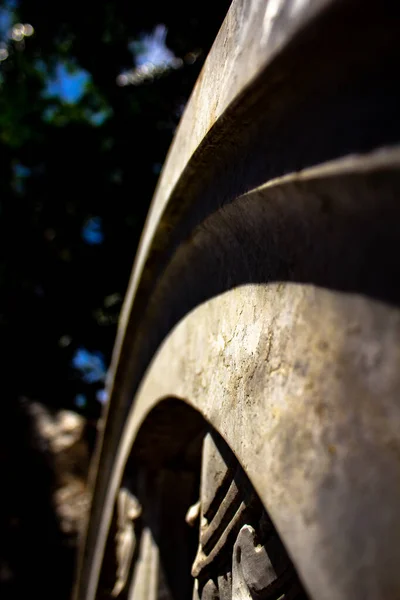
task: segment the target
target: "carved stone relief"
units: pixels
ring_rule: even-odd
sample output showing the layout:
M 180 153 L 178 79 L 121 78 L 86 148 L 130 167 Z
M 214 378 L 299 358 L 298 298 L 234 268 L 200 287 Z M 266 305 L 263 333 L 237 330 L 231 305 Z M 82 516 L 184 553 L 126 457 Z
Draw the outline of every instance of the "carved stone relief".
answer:
M 136 545 L 136 539 L 134 522 L 141 514 L 141 507 L 135 496 L 130 493 L 127 489 L 123 488 L 119 491 L 117 502 L 117 511 L 118 515 L 117 520 L 116 547 L 117 569 L 115 586 L 112 591 L 112 596 L 117 597 L 125 586 L 128 580 L 132 559 Z
M 192 569 L 192 574 L 195 579 L 193 598 L 197 600 L 269 600 L 306 598 L 285 550 L 272 524 L 255 493 L 243 470 L 225 444 L 216 434 L 207 434 L 204 442 L 202 467 L 200 508 L 196 503 L 188 512 L 187 521 L 193 524 L 196 514 L 199 514 L 200 543 Z
M 183 587 L 175 584 L 176 580 L 187 575 L 189 568 L 184 566 L 191 546 L 184 546 L 190 526 L 194 533 L 198 530 L 198 550 L 192 565 L 193 587 L 193 600 L 305 600 L 306 597 L 289 558 L 267 514 L 242 468 L 223 440 L 215 432 L 206 434 L 203 445 L 201 469 L 200 499 L 187 509 L 186 518 L 177 518 L 177 513 L 184 515 L 181 509 L 184 474 L 176 471 L 165 471 L 149 478 L 152 494 L 141 498 L 144 512 L 135 496 L 125 488 L 120 490 L 117 502 L 117 524 L 116 545 L 117 567 L 116 581 L 112 594 L 115 598 L 123 592 L 129 600 L 180 600 L 188 597 Z M 141 516 L 140 539 L 136 540 L 135 521 Z

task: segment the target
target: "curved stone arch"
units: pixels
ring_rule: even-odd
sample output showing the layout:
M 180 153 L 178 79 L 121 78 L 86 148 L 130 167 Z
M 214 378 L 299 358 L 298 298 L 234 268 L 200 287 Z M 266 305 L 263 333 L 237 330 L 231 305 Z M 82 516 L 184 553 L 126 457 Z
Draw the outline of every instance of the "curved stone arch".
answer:
M 391 591 L 397 587 L 397 553 L 393 551 L 400 528 L 397 506 L 400 498 L 390 484 L 397 479 L 397 453 L 387 453 L 387 447 L 397 448 L 400 413 L 395 399 L 399 388 L 398 359 L 400 324 L 396 307 L 398 286 L 382 288 L 378 264 L 371 262 L 365 272 L 362 261 L 368 252 L 387 262 L 398 244 L 397 224 L 398 153 L 396 149 L 366 157 L 343 160 L 257 189 L 209 218 L 186 244 L 197 251 L 188 260 L 185 246 L 165 274 L 166 286 L 160 283 L 159 298 L 168 297 L 172 309 L 178 308 L 179 290 L 196 290 L 196 255 L 207 271 L 206 247 L 226 253 L 210 276 L 211 297 L 199 305 L 199 298 L 181 298 L 186 316 L 172 314 L 166 324 L 169 333 L 154 357 L 141 384 L 126 422 L 113 470 L 102 515 L 92 573 L 95 586 L 117 490 L 136 435 L 147 415 L 168 397 L 179 398 L 191 404 L 222 435 L 239 460 L 280 533 L 308 590 L 317 598 L 365 597 L 374 586 Z M 281 264 L 285 246 L 293 249 L 293 238 L 280 237 L 275 215 L 282 219 L 294 199 L 295 210 L 310 215 L 304 222 L 297 215 L 294 222 L 306 228 L 299 232 L 302 239 L 313 238 L 302 234 L 330 223 L 332 236 L 320 254 L 296 251 L 289 278 L 285 267 L 274 271 L 273 262 L 261 261 L 270 269 L 257 279 L 260 250 L 252 213 L 260 220 L 260 232 L 273 234 Z M 213 276 L 218 286 L 224 276 L 225 259 L 233 254 L 239 279 L 228 286 L 223 278 L 221 294 L 212 287 Z M 373 551 L 355 566 L 350 563 L 359 546 L 373 544 Z M 385 501 L 385 514 L 375 510 L 365 531 L 364 514 Z M 338 256 L 346 257 L 346 250 L 353 259 L 332 268 Z M 248 226 L 248 243 L 240 233 L 240 225 Z M 330 220 L 324 217 L 329 189 Z M 178 282 L 176 295 L 170 293 L 171 281 Z M 243 204 L 247 209 L 247 220 L 241 219 Z M 323 280 L 325 265 L 330 277 L 341 277 Z M 244 275 L 254 283 L 239 284 Z M 348 533 L 345 537 L 336 523 L 340 522 Z M 393 228 L 388 223 L 388 215 L 393 214 Z M 336 214 L 342 227 L 334 228 Z M 224 236 L 224 224 L 233 234 Z M 232 245 L 237 240 L 240 257 Z M 385 231 L 385 245 L 378 232 Z M 318 286 L 317 273 L 325 286 Z M 364 216 L 365 210 L 369 216 L 367 228 Z
M 221 52 L 232 43 L 232 25 L 245 3 L 236 1 L 197 85 L 162 176 L 139 251 L 122 317 L 114 357 L 109 413 L 105 425 L 101 451 L 97 456 L 95 496 L 86 543 L 78 597 L 92 600 L 121 469 L 134 431 L 126 428 L 128 413 L 140 406 L 143 388 L 154 403 L 167 394 L 196 399 L 196 389 L 178 389 L 174 384 L 158 390 L 154 370 L 159 357 L 180 352 L 173 339 L 186 343 L 185 327 L 205 314 L 207 323 L 218 317 L 218 302 L 223 307 L 222 320 L 232 310 L 252 310 L 243 339 L 248 350 L 268 356 L 268 381 L 284 376 L 291 385 L 306 379 L 314 398 L 285 425 L 279 403 L 267 413 L 280 421 L 281 448 L 258 446 L 279 482 L 284 471 L 269 463 L 271 456 L 292 457 L 289 482 L 298 482 L 303 510 L 292 522 L 299 498 L 289 508 L 287 502 L 297 494 L 264 488 L 253 456 L 245 454 L 239 435 L 245 431 L 240 412 L 251 418 L 251 401 L 243 411 L 230 411 L 226 424 L 208 405 L 195 404 L 228 440 L 236 432 L 232 446 L 272 514 L 281 535 L 290 537 L 289 548 L 305 580 L 320 598 L 397 596 L 397 556 L 382 539 L 366 544 L 353 573 L 345 565 L 353 550 L 364 547 L 365 533 L 360 526 L 360 506 L 373 515 L 372 530 L 378 539 L 386 531 L 388 544 L 398 532 L 396 509 L 390 502 L 386 517 L 373 508 L 391 495 L 390 480 L 396 481 L 395 455 L 398 450 L 395 363 L 398 356 L 398 262 L 397 151 L 346 159 L 312 171 L 311 180 L 320 182 L 319 191 L 305 204 L 296 202 L 309 185 L 310 171 L 264 184 L 272 178 L 353 152 L 359 153 L 399 141 L 397 80 L 393 66 L 399 58 L 396 14 L 371 1 L 364 2 L 360 12 L 357 0 L 342 2 L 321 1 L 276 3 L 278 10 L 274 18 L 289 35 L 276 35 L 260 54 L 261 20 L 257 15 L 262 2 L 251 2 L 251 19 L 255 19 L 254 39 L 245 39 L 244 69 L 223 88 L 217 76 Z M 202 270 L 203 287 L 196 279 L 194 245 L 212 260 L 210 241 L 225 235 L 234 245 L 220 244 L 219 282 Z M 333 502 L 329 530 L 312 532 L 306 553 L 301 541 L 318 511 L 313 498 L 328 506 Z M 232 333 L 227 325 L 226 335 L 218 331 L 213 342 L 219 352 L 233 351 Z M 266 228 L 270 198 L 284 198 L 284 208 Z M 274 354 L 276 344 L 285 345 L 291 367 L 285 371 Z M 256 323 L 255 314 L 269 301 L 269 315 L 277 315 L 273 323 Z M 321 465 L 344 465 L 339 477 L 325 478 Z M 268 230 L 283 254 L 275 271 L 278 252 L 261 237 Z M 355 539 L 353 547 L 339 532 L 338 522 L 349 528 Z M 308 434 L 320 453 L 307 453 L 309 446 L 300 442 Z M 299 337 L 290 334 L 288 314 L 293 314 Z M 292 23 L 285 21 L 294 6 L 302 9 Z M 314 343 L 320 322 L 324 323 L 325 338 Z M 326 182 L 331 190 L 341 191 L 343 202 L 327 193 Z M 197 365 L 192 385 L 203 386 Z M 309 268 L 299 260 L 298 240 Z M 309 353 L 325 357 L 318 367 Z M 284 319 L 281 339 L 274 329 Z M 345 395 L 357 398 L 354 404 L 344 402 Z M 361 504 L 353 503 L 349 493 L 355 493 Z M 386 559 L 389 567 L 384 578 L 382 565 Z M 359 454 L 370 458 L 367 469 Z M 294 456 L 290 450 L 299 446 L 302 451 Z M 379 556 L 378 566 L 371 567 L 374 556 Z M 355 488 L 345 487 L 353 476 Z M 319 381 L 319 394 L 311 381 Z M 191 339 L 198 339 L 197 325 Z M 123 449 L 119 442 L 125 429 Z M 235 389 L 242 389 L 243 376 Z M 391 278 L 381 267 L 390 268 Z M 168 307 L 163 317 L 160 306 Z M 383 203 L 376 202 L 382 191 Z M 318 561 L 312 561 L 312 548 Z
M 377 332 L 373 324 L 379 312 L 384 321 L 388 316 L 386 336 L 395 328 L 399 334 L 398 315 L 394 312 L 390 317 L 385 306 L 373 307 L 356 297 L 345 298 L 346 318 L 341 312 L 343 299 L 338 299 L 328 292 L 321 291 L 319 311 L 315 303 L 315 289 L 298 287 L 298 305 L 307 306 L 313 303 L 315 322 L 322 319 L 325 323 L 316 336 L 312 322 L 308 334 L 302 331 L 292 363 L 286 353 L 287 364 L 283 365 L 280 357 L 281 343 L 275 338 L 272 344 L 267 332 L 254 346 L 253 308 L 260 305 L 260 296 L 269 294 L 258 288 L 235 290 L 235 303 L 229 293 L 196 310 L 190 317 L 179 325 L 159 353 L 143 384 L 130 418 L 117 463 L 122 465 L 129 452 L 129 441 L 135 436 L 141 417 L 151 407 L 156 407 L 166 393 L 193 399 L 193 406 L 202 412 L 227 441 L 244 468 L 284 540 L 307 587 L 317 598 L 340 598 L 371 589 L 371 580 L 360 579 L 367 566 L 371 571 L 372 583 L 393 587 L 397 578 L 395 547 L 400 525 L 397 508 L 400 499 L 389 483 L 396 479 L 397 461 L 395 454 L 387 455 L 379 437 L 384 420 L 389 443 L 398 446 L 397 430 L 400 415 L 392 396 L 386 398 L 386 404 L 376 408 L 372 394 L 362 410 L 358 402 L 367 399 L 352 396 L 350 389 L 316 357 L 313 365 L 309 358 L 309 339 L 322 354 L 330 343 L 336 361 L 344 359 L 355 340 L 348 340 L 341 336 L 332 339 L 332 330 L 344 331 L 351 316 L 355 324 L 364 321 L 363 341 L 366 349 L 375 343 Z M 230 370 L 225 381 L 212 381 L 216 372 L 222 376 L 219 331 L 213 333 L 216 354 L 205 351 L 203 363 L 199 357 L 199 330 L 209 319 L 209 312 L 219 312 L 218 322 L 226 334 L 221 316 L 248 308 L 248 321 L 242 316 L 244 329 L 248 328 L 248 347 L 256 349 L 250 364 L 244 359 L 248 372 Z M 184 355 L 179 358 L 187 363 L 196 356 L 197 374 L 194 378 L 182 376 L 180 368 L 171 366 L 171 355 L 178 359 L 179 347 L 184 349 Z M 365 563 L 355 565 L 351 559 L 362 542 L 377 545 Z M 276 388 L 257 373 L 266 355 Z M 371 505 L 379 506 L 385 503 L 385 513 L 375 511 L 365 530 L 365 510 Z M 354 365 L 348 365 L 348 376 L 353 376 L 355 389 L 364 375 L 351 370 Z M 392 393 L 396 388 L 395 366 L 397 359 L 394 354 L 391 366 Z M 231 339 L 232 351 L 241 351 Z M 282 391 L 282 377 L 289 381 Z M 256 305 L 251 305 L 251 296 L 257 297 Z M 294 402 L 296 396 L 302 401 L 299 407 Z M 303 353 L 304 361 L 298 365 L 298 359 Z M 242 391 L 247 385 L 251 395 Z M 330 421 L 327 415 L 337 415 Z M 355 404 L 347 402 L 350 396 Z M 390 563 L 394 570 L 389 574 Z M 342 528 L 348 533 L 343 537 Z

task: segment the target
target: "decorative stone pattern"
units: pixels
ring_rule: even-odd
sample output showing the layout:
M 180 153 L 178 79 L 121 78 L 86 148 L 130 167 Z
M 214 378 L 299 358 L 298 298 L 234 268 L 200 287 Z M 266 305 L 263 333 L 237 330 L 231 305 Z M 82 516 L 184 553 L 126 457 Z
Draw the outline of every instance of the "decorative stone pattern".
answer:
M 306 597 L 297 578 L 292 565 L 266 512 L 263 508 L 243 470 L 222 439 L 216 433 L 208 433 L 204 439 L 202 470 L 200 510 L 200 541 L 198 551 L 192 569 L 192 574 L 195 578 L 193 600 L 254 600 L 288 598 L 298 599 Z M 189 514 L 195 514 L 191 507 Z

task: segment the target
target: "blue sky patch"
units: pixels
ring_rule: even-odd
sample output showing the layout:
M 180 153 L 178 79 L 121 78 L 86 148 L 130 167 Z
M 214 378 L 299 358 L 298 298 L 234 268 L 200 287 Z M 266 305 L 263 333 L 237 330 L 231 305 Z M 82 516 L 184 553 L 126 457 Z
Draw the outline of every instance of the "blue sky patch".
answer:
M 84 348 L 78 348 L 74 354 L 72 361 L 72 366 L 79 371 L 80 371 L 83 381 L 90 384 L 105 381 L 107 371 L 103 355 L 99 352 L 91 352 Z
M 86 70 L 77 67 L 72 69 L 64 63 L 59 63 L 56 67 L 56 72 L 54 76 L 49 79 L 44 93 L 45 97 L 57 97 L 66 103 L 73 104 L 79 101 L 85 93 L 85 89 L 87 85 L 91 80 L 91 76 Z
M 88 219 L 82 229 L 82 237 L 85 242 L 90 245 L 96 245 L 101 244 L 104 240 L 104 236 L 102 228 L 102 221 L 100 217 L 93 217 Z

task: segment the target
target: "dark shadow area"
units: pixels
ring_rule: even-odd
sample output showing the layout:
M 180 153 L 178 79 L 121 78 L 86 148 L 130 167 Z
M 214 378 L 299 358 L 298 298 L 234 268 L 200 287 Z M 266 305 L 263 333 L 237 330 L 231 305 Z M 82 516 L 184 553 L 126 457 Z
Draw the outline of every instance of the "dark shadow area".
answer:
M 35 430 L 26 402 L 20 402 L 16 398 L 3 404 L 2 417 L 0 421 L 0 461 L 1 479 L 0 512 L 0 595 L 3 600 L 18 600 L 31 596 L 33 592 L 42 599 L 55 599 L 66 600 L 70 597 L 74 564 L 74 548 L 69 545 L 66 537 L 61 530 L 55 511 L 53 496 L 55 489 L 54 465 L 50 454 Z
M 309 25 L 280 50 L 265 70 L 228 108 L 201 143 L 181 176 L 165 211 L 145 268 L 143 292 L 147 296 L 146 282 L 156 282 L 180 242 L 191 235 L 194 228 L 215 210 L 233 201 L 240 195 L 275 178 L 351 154 L 367 153 L 377 148 L 394 145 L 400 140 L 399 93 L 396 74 L 400 63 L 400 49 L 397 32 L 400 21 L 400 6 L 393 2 L 384 3 L 378 9 L 373 1 L 352 0 L 337 3 Z
M 193 581 L 190 573 L 198 542 L 197 528 L 188 526 L 185 519 L 188 508 L 198 500 L 200 475 L 202 442 L 208 426 L 204 418 L 191 407 L 177 398 L 166 398 L 152 410 L 141 427 L 123 476 L 123 486 L 131 490 L 137 497 L 142 507 L 143 512 L 137 524 L 137 550 L 132 562 L 131 578 L 135 577 L 135 562 L 139 554 L 144 535 L 150 534 L 160 552 L 160 565 L 157 586 L 160 597 L 172 597 L 177 600 L 184 600 L 192 595 Z M 98 595 L 107 597 L 109 565 L 113 563 L 115 521 L 114 517 L 110 530 L 100 581 Z M 130 581 L 123 593 L 123 597 L 127 597 Z M 141 594 L 146 589 L 145 584 Z

